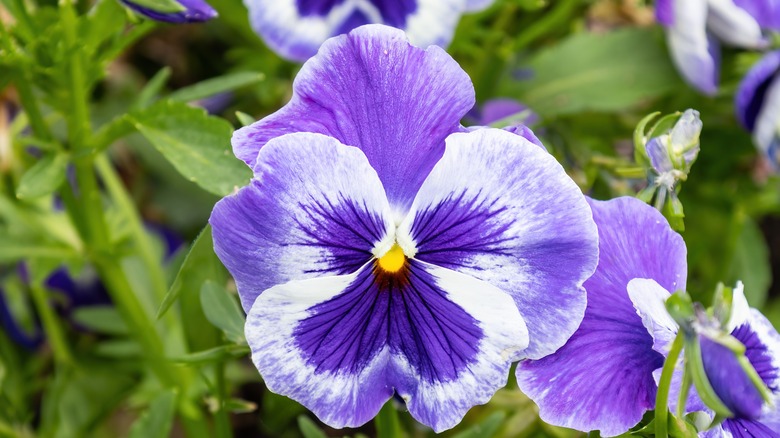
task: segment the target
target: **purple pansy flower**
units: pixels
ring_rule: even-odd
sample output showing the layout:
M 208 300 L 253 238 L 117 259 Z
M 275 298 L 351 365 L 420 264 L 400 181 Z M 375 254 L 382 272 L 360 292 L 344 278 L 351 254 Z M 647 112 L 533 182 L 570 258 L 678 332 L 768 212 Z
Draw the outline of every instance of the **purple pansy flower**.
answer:
M 716 93 L 719 77 L 720 50 L 719 41 L 732 46 L 750 49 L 764 48 L 768 44 L 762 33 L 762 29 L 780 30 L 780 4 L 775 0 L 656 0 L 656 15 L 658 22 L 667 27 L 667 39 L 673 60 L 685 80 L 703 93 L 711 95 Z
M 776 169 L 780 164 L 780 79 L 780 51 L 774 51 L 767 54 L 750 70 L 741 83 L 735 98 L 736 114 L 741 123 L 753 136 L 756 145 Z
M 158 11 L 130 0 L 119 0 L 125 5 L 134 11 L 144 16 L 153 20 L 177 24 L 201 22 L 207 21 L 218 17 L 217 11 L 204 0 L 175 0 L 184 10 L 176 12 L 166 12 Z
M 255 170 L 251 184 L 217 203 L 211 217 L 216 252 L 235 279 L 247 317 L 246 334 L 254 362 L 270 390 L 300 401 L 331 427 L 357 426 L 371 419 L 394 393 L 401 397 L 414 417 L 438 431 L 455 426 L 471 406 L 485 402 L 506 382 L 510 363 L 523 357 L 539 358 L 558 349 L 578 326 L 585 308 L 584 280 L 592 274 L 597 261 L 597 234 L 586 199 L 552 156 L 520 136 L 488 127 L 464 133 L 459 121 L 474 104 L 474 89 L 468 77 L 445 51 L 436 46 L 423 50 L 410 45 L 402 31 L 374 24 L 330 40 L 303 67 L 295 81 L 293 98 L 282 110 L 234 133 L 233 151 Z
M 663 356 L 652 349 L 653 341 L 636 312 L 628 295 L 627 287 L 633 278 L 650 278 L 671 290 L 684 289 L 687 277 L 686 248 L 681 236 L 672 231 L 666 220 L 657 210 L 634 198 L 623 197 L 607 201 L 590 201 L 599 236 L 599 261 L 595 274 L 585 282 L 588 300 L 585 316 L 579 328 L 564 346 L 553 354 L 538 360 L 526 360 L 517 365 L 517 378 L 520 389 L 539 406 L 541 418 L 548 423 L 584 431 L 599 430 L 603 436 L 615 436 L 627 431 L 641 420 L 645 412 L 654 408 L 657 386 L 652 373 L 663 364 Z
M 346 33 L 355 28 L 370 23 L 386 24 L 404 30 L 414 44 L 423 47 L 430 45 L 445 46 L 449 44 L 460 16 L 466 12 L 487 8 L 495 0 L 244 0 L 253 29 L 260 35 L 271 49 L 285 58 L 296 61 L 304 61 L 315 54 L 322 43 L 329 38 Z
M 780 437 L 780 356 L 780 336 L 770 322 L 758 311 L 749 307 L 743 292 L 743 286 L 740 282 L 734 290 L 731 316 L 725 330 L 745 346 L 745 356 L 772 393 L 773 403 L 765 403 L 760 393 L 740 366 L 733 352 L 706 336 L 706 330 L 699 335 L 702 359 L 706 376 L 717 396 L 734 415 L 699 435 L 708 438 L 757 437 L 775 438 Z M 678 326 L 665 310 L 664 301 L 671 295 L 668 289 L 649 279 L 635 279 L 629 285 L 629 294 L 653 341 L 653 349 L 664 356 L 668 353 L 668 347 L 678 332 Z M 693 389 L 685 411 L 707 410 Z M 673 378 L 670 402 L 677 399 L 680 377 Z

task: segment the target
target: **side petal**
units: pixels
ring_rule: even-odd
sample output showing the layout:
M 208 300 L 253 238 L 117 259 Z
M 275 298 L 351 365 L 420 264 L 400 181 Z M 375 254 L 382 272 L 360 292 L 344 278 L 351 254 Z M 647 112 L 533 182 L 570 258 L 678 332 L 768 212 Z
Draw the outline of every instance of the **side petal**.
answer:
M 485 128 L 464 134 L 454 134 L 447 139 L 447 150 L 421 188 L 408 215 L 397 231 L 398 242 L 408 256 L 436 265 L 462 272 L 488 282 L 511 294 L 528 326 L 530 342 L 526 357 L 539 358 L 553 352 L 565 343 L 578 326 L 584 312 L 586 299 L 582 284 L 592 273 L 597 263 L 597 232 L 588 205 L 579 189 L 550 154 L 522 137 L 501 130 Z
M 744 77 L 740 84 L 735 97 L 735 108 L 737 117 L 745 129 L 751 132 L 754 130 L 758 116 L 763 106 L 766 99 L 769 87 L 780 71 L 780 51 L 774 51 L 766 54 L 759 62 L 754 65 Z
M 528 338 L 523 321 L 509 296 L 488 284 L 461 274 L 412 261 L 402 277 L 379 277 L 371 264 L 352 275 L 295 281 L 269 289 L 257 299 L 247 319 L 246 334 L 253 353 L 253 360 L 270 390 L 290 397 L 302 403 L 326 423 L 333 427 L 358 426 L 372 418 L 395 391 L 404 398 L 413 417 L 439 431 L 453 427 L 471 406 L 487 402 L 495 391 L 506 384 L 512 356 L 527 345 Z
M 377 171 L 393 208 L 406 212 L 423 180 L 443 153 L 445 137 L 459 129 L 459 121 L 474 104 L 474 89 L 468 76 L 448 54 L 436 46 L 423 50 L 411 45 L 402 31 L 383 26 L 374 25 L 361 27 L 345 35 L 330 40 L 323 45 L 319 53 L 303 66 L 294 83 L 292 99 L 285 107 L 262 120 L 236 131 L 233 137 L 233 148 L 236 155 L 252 166 L 259 150 L 269 139 L 291 132 L 315 132 L 329 135 L 348 145 L 359 147 Z
M 725 43 L 736 47 L 758 49 L 766 46 L 767 42 L 756 19 L 745 10 L 736 5 L 733 0 L 708 0 L 707 26 L 717 37 Z
M 686 272 L 684 243 L 679 235 L 674 233 L 658 211 L 637 199 L 625 197 L 606 201 L 590 201 L 599 236 L 599 263 L 595 273 L 585 283 L 588 302 L 582 324 L 567 343 L 553 354 L 538 360 L 527 360 L 519 363 L 516 374 L 520 389 L 538 405 L 542 419 L 552 424 L 584 431 L 599 430 L 605 436 L 619 435 L 637 424 L 647 410 L 654 408 L 656 387 L 652 372 L 663 365 L 663 356 L 652 349 L 652 337 L 647 333 L 628 296 L 627 285 L 636 276 L 655 278 L 672 288 L 684 285 Z
M 683 77 L 687 82 L 705 94 L 712 95 L 716 93 L 719 74 L 715 54 L 718 49 L 708 36 L 706 30 L 707 4 L 706 0 L 686 0 L 674 2 L 674 21 L 667 31 L 667 41 L 672 59 Z
M 234 195 L 226 197 L 216 204 L 210 219 L 216 253 L 235 279 L 244 309 L 248 311 L 258 295 L 268 288 L 291 280 L 354 272 L 374 257 L 373 252 L 383 253 L 393 245 L 394 233 L 387 201 L 379 179 L 360 150 L 340 144 L 337 140 L 318 134 L 298 133 L 275 139 L 258 155 L 253 181 Z
M 439 432 L 454 427 L 471 407 L 488 402 L 495 392 L 506 384 L 511 363 L 528 344 L 529 338 L 525 323 L 509 295 L 494 286 L 464 274 L 412 260 L 409 267 L 408 284 L 399 288 L 399 293 L 391 296 L 391 315 L 389 340 L 394 356 L 394 384 L 398 393 L 405 401 L 410 412 L 417 420 Z

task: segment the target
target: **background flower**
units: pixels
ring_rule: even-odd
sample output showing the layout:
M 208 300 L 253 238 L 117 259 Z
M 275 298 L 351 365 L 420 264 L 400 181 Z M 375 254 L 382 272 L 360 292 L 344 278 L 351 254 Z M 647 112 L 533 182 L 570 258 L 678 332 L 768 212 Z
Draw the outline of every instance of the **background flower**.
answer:
M 137 3 L 132 0 L 119 0 L 125 5 L 134 11 L 144 16 L 153 20 L 178 24 L 185 23 L 204 22 L 216 18 L 218 14 L 205 0 L 176 0 L 183 10 L 174 12 L 169 12 L 155 9 L 152 7 Z
M 777 168 L 780 164 L 780 154 L 778 154 L 780 147 L 780 80 L 780 51 L 774 51 L 768 53 L 757 63 L 751 69 L 741 82 L 735 98 L 735 104 L 736 114 L 743 127 L 753 134 L 755 144 L 773 166 Z
M 370 0 L 366 1 L 290 0 L 245 0 L 253 28 L 275 52 L 286 58 L 297 61 L 304 61 L 315 54 L 322 43 L 329 38 L 349 31 L 362 25 L 373 23 L 381 23 L 404 30 L 414 44 L 423 47 L 430 45 L 447 46 L 452 38 L 456 26 L 461 15 L 466 12 L 482 9 L 490 5 L 493 0 Z

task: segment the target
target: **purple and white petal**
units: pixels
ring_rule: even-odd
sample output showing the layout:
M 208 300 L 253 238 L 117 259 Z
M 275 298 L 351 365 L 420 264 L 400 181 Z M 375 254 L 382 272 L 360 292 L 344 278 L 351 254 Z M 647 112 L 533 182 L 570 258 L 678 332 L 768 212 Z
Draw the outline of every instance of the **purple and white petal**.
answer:
M 279 111 L 254 124 L 236 131 L 233 137 L 233 148 L 236 155 L 252 166 L 259 150 L 272 138 L 291 132 L 316 132 L 332 136 L 345 144 L 361 148 L 378 173 L 392 206 L 402 214 L 407 210 L 422 182 L 444 152 L 444 138 L 460 129 L 459 121 L 474 104 L 474 89 L 468 76 L 448 54 L 436 46 L 423 50 L 410 45 L 403 31 L 383 26 L 365 26 L 324 43 L 318 55 L 304 64 L 294 83 L 292 100 Z
M 430 45 L 447 46 L 451 40 L 459 19 L 466 10 L 466 0 L 315 0 L 244 0 L 252 27 L 263 39 L 270 48 L 285 58 L 296 61 L 304 61 L 316 54 L 319 47 L 329 38 L 346 33 L 365 24 L 383 24 L 404 30 L 415 45 L 425 47 Z
M 681 237 L 673 231 L 659 212 L 637 199 L 625 197 L 605 202 L 590 200 L 594 219 L 598 227 L 600 257 L 597 271 L 584 283 L 589 298 L 584 320 L 569 341 L 556 352 L 539 360 L 527 360 L 519 363 L 517 369 L 518 386 L 539 406 L 541 419 L 552 424 L 584 431 L 599 430 L 603 436 L 614 436 L 625 432 L 639 422 L 646 411 L 654 408 L 656 387 L 652 372 L 662 366 L 664 356 L 653 350 L 653 341 L 636 312 L 628 295 L 627 286 L 634 277 L 654 278 L 671 289 L 684 287 L 686 277 L 685 246 Z
M 467 133 L 452 134 L 447 140 L 447 149 L 420 189 L 409 214 L 397 230 L 398 243 L 409 257 L 468 274 L 492 284 L 511 294 L 528 326 L 531 344 L 523 357 L 539 358 L 551 353 L 564 344 L 578 326 L 584 312 L 586 299 L 582 284 L 592 273 L 597 262 L 597 232 L 588 205 L 579 189 L 550 154 L 521 137 L 501 130 L 486 128 Z
M 745 76 L 741 82 L 735 97 L 735 108 L 737 117 L 745 129 L 751 132 L 754 130 L 758 116 L 761 111 L 766 99 L 768 89 L 780 71 L 780 51 L 773 51 L 766 54 L 759 62 L 755 64 Z
M 755 18 L 745 10 L 736 5 L 733 0 L 708 0 L 707 21 L 707 26 L 720 40 L 729 45 L 744 48 L 756 49 L 765 47 L 768 43 L 762 34 L 761 28 Z M 677 2 L 683 3 L 689 0 Z
M 753 134 L 754 140 L 756 144 L 763 153 L 772 157 L 771 148 L 775 145 L 780 134 L 780 80 L 775 76 L 768 86 L 766 92 L 761 108 L 757 114 Z
M 210 219 L 216 253 L 235 279 L 244 309 L 248 311 L 258 295 L 270 287 L 292 280 L 354 272 L 377 255 L 387 251 L 394 242 L 394 226 L 391 221 L 389 206 L 381 183 L 365 156 L 359 149 L 342 145 L 335 139 L 318 134 L 298 133 L 274 139 L 258 155 L 253 181 L 234 195 L 226 197 L 216 204 Z
M 734 4 L 748 12 L 759 24 L 761 28 L 777 31 L 780 31 L 780 1 L 776 0 L 734 0 Z
M 717 50 L 713 39 L 707 37 L 707 0 L 673 1 L 673 12 L 674 20 L 667 32 L 667 40 L 672 58 L 675 64 L 685 80 L 703 93 L 713 95 L 717 90 L 719 67 L 714 54 Z
M 678 333 L 678 325 L 671 317 L 665 307 L 665 301 L 671 296 L 670 292 L 658 284 L 654 279 L 637 278 L 630 281 L 627 287 L 629 297 L 642 321 L 644 327 L 653 339 L 653 349 L 666 357 L 669 352 L 672 342 Z
M 390 344 L 395 352 L 394 385 L 398 393 L 405 401 L 410 412 L 417 420 L 439 432 L 454 427 L 471 407 L 488 402 L 496 390 L 506 385 L 510 364 L 529 344 L 529 334 L 524 321 L 508 294 L 488 283 L 451 270 L 412 260 L 410 264 L 409 286 L 400 293 L 403 302 L 395 301 L 391 314 Z M 480 335 L 468 325 L 478 327 Z M 442 329 L 447 335 L 443 343 Z
M 372 265 L 366 265 L 355 274 L 290 282 L 267 290 L 257 299 L 247 318 L 246 331 L 254 362 L 271 391 L 288 396 L 300 402 L 331 427 L 359 426 L 372 418 L 395 391 L 404 398 L 413 417 L 439 431 L 453 427 L 472 406 L 487 402 L 496 390 L 505 385 L 512 355 L 527 345 L 528 337 L 522 318 L 507 294 L 488 284 L 462 274 L 411 260 L 403 277 L 379 281 Z

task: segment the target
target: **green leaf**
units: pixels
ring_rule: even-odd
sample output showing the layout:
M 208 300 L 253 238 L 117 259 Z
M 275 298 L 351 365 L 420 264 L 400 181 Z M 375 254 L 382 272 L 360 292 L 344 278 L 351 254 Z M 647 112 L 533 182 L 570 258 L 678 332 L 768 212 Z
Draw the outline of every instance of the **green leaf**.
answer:
M 221 76 L 203 81 L 190 86 L 179 89 L 169 95 L 169 99 L 184 102 L 189 102 L 254 84 L 263 81 L 265 77 L 264 73 L 248 72 L 239 72 Z
M 79 254 L 70 247 L 45 244 L 35 241 L 13 237 L 1 231 L 0 232 L 0 263 L 4 264 L 31 258 L 37 258 L 54 259 L 62 261 L 79 258 Z
M 95 332 L 118 335 L 124 335 L 130 333 L 126 325 L 116 309 L 108 306 L 90 306 L 76 309 L 71 316 L 75 322 Z
M 50 194 L 57 190 L 63 183 L 66 178 L 66 174 L 69 158 L 67 154 L 61 153 L 48 154 L 34 165 L 22 176 L 16 193 L 17 197 L 21 199 L 34 198 Z
M 235 115 L 242 126 L 248 126 L 254 123 L 255 123 L 255 119 L 251 116 L 245 113 L 240 111 L 236 111 Z
M 184 290 L 193 291 L 200 291 L 203 284 L 209 280 L 219 280 L 224 277 L 221 265 L 213 250 L 211 227 L 207 226 L 194 241 L 174 281 L 163 300 L 157 313 L 157 319 L 160 319 L 180 296 Z
M 496 435 L 506 417 L 506 413 L 502 411 L 498 411 L 491 414 L 482 421 L 455 435 L 451 438 L 489 438 Z
M 737 239 L 731 264 L 729 278 L 733 280 L 741 280 L 744 284 L 744 291 L 749 303 L 754 307 L 762 308 L 767 298 L 768 291 L 772 282 L 772 276 L 768 246 L 761 231 L 753 220 L 747 218 Z
M 207 319 L 215 326 L 221 329 L 229 339 L 235 342 L 240 343 L 244 342 L 244 330 L 245 318 L 243 312 L 240 308 L 235 299 L 223 288 L 211 281 L 206 281 L 201 288 L 200 296 L 202 308 Z
M 533 79 L 521 81 L 509 76 L 505 77 L 498 86 L 500 95 L 515 96 L 543 116 L 566 114 L 588 111 L 616 111 L 625 109 L 647 100 L 672 91 L 680 82 L 666 52 L 654 37 L 652 29 L 625 29 L 606 34 L 586 33 L 575 34 L 562 42 L 542 51 L 521 67 L 533 71 Z
M 177 396 L 174 390 L 165 390 L 151 402 L 146 412 L 133 424 L 129 437 L 132 438 L 165 438 L 169 436 L 173 423 Z
M 233 128 L 227 121 L 216 117 L 208 116 L 203 109 L 192 107 L 184 103 L 165 100 L 155 104 L 148 108 L 131 114 L 130 119 L 134 125 L 173 165 L 183 176 L 210 192 L 222 196 L 228 195 L 249 182 L 252 173 L 248 166 L 233 156 L 230 145 Z
M 327 438 L 327 435 L 310 419 L 306 415 L 302 415 L 298 417 L 298 425 L 304 438 Z
M 138 97 L 134 103 L 133 108 L 147 108 L 159 94 L 171 76 L 172 70 L 171 68 L 166 66 L 158 71 L 148 82 L 141 91 Z
M 173 0 L 133 0 L 133 3 L 160 13 L 172 13 L 184 11 L 187 9 L 179 3 Z
M 243 357 L 252 352 L 247 345 L 224 345 L 206 350 L 170 358 L 170 361 L 181 364 L 194 365 L 201 365 L 222 362 L 228 359 Z

